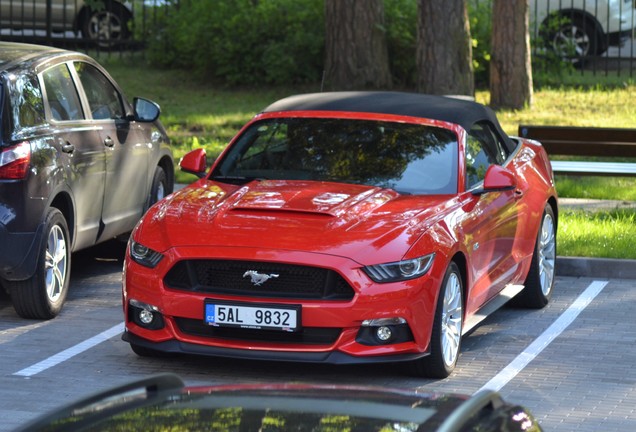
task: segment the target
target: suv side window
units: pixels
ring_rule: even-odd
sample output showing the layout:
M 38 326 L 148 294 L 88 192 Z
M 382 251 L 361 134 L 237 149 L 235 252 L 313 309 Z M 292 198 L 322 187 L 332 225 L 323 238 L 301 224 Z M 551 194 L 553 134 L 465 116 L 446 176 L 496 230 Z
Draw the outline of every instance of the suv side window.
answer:
M 473 187 L 484 179 L 486 171 L 490 165 L 495 164 L 502 165 L 507 157 L 507 151 L 501 143 L 496 137 L 489 125 L 485 123 L 475 123 L 467 134 L 466 159 L 466 168 L 467 172 L 466 180 L 468 189 Z
M 10 88 L 6 87 L 5 98 L 5 106 L 2 126 L 3 132 L 6 137 L 23 129 L 37 126 L 45 123 L 44 106 L 41 89 L 36 77 L 31 75 L 18 75 L 12 83 Z M 8 104 L 11 100 L 11 106 Z
M 46 98 L 50 109 L 52 119 L 58 121 L 78 120 L 83 119 L 83 114 L 77 92 L 69 70 L 66 64 L 60 64 L 44 71 L 42 75 L 46 94 Z
M 108 79 L 96 68 L 88 63 L 80 62 L 75 62 L 74 67 L 79 77 L 85 92 L 93 118 L 97 120 L 110 119 L 119 119 L 124 118 L 124 110 L 120 94 Z

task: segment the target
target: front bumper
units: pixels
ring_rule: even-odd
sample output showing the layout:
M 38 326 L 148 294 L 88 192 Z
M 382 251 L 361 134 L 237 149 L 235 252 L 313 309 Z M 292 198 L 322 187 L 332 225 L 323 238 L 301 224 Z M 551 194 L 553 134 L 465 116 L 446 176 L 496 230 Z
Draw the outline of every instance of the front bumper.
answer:
M 295 298 L 246 297 L 234 295 L 187 291 L 168 288 L 163 283 L 164 276 L 179 259 L 211 258 L 202 251 L 192 249 L 188 251 L 169 252 L 155 269 L 148 269 L 127 259 L 124 271 L 123 299 L 126 322 L 125 340 L 133 344 L 160 351 L 240 358 L 305 362 L 346 363 L 389 362 L 413 360 L 428 355 L 431 330 L 441 278 L 435 276 L 444 272 L 442 261 L 435 263 L 426 275 L 416 279 L 397 283 L 375 284 L 365 275 L 359 264 L 345 258 L 311 253 L 276 251 L 246 251 L 225 249 L 226 254 L 216 259 L 259 260 L 261 255 L 289 264 L 320 266 L 336 271 L 346 279 L 356 293 L 351 300 L 306 300 Z M 204 305 L 206 300 L 243 303 L 271 303 L 301 306 L 301 330 L 297 333 L 245 330 L 223 332 L 224 328 L 212 327 L 204 324 Z M 379 320 L 400 317 L 406 320 L 404 333 L 410 336 L 383 343 L 370 343 L 368 327 L 363 326 L 364 320 Z M 130 302 L 151 305 L 161 317 L 161 325 L 156 328 L 144 327 L 132 316 Z M 323 337 L 326 332 L 334 336 Z
M 126 330 L 122 335 L 122 340 L 131 344 L 166 353 L 183 354 L 231 358 L 251 360 L 279 361 L 286 362 L 323 363 L 344 365 L 348 364 L 383 363 L 413 361 L 428 355 L 428 352 L 420 353 L 362 357 L 349 355 L 340 351 L 322 352 L 306 352 L 255 350 L 228 348 L 184 342 L 174 339 L 156 343 L 138 336 Z

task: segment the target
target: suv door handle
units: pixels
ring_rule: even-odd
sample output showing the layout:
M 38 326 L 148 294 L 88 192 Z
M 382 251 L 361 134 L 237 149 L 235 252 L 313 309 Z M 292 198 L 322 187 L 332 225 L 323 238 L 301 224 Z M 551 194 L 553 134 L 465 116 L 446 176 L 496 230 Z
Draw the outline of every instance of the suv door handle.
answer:
M 104 140 L 104 145 L 108 147 L 112 147 L 114 146 L 114 142 L 110 137 L 106 137 Z

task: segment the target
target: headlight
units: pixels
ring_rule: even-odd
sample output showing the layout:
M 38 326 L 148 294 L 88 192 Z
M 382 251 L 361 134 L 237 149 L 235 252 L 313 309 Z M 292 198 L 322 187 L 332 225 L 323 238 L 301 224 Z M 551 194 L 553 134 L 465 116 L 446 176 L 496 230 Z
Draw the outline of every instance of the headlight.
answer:
M 363 268 L 364 272 L 374 281 L 380 283 L 394 282 L 416 278 L 426 273 L 431 267 L 435 255 L 434 253 L 425 256 L 404 261 L 380 264 L 367 266 Z
M 134 262 L 146 267 L 152 268 L 156 267 L 163 257 L 161 253 L 155 251 L 141 244 L 131 240 L 130 243 L 130 255 Z

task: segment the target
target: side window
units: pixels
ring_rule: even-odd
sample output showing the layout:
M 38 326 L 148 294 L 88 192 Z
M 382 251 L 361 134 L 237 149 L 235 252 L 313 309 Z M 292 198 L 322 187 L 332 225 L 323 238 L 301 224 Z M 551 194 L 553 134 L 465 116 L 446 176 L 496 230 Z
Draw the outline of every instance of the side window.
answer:
M 502 164 L 505 159 L 503 153 L 499 151 L 492 132 L 482 124 L 475 124 L 468 133 L 467 138 L 466 152 L 467 188 L 471 188 L 484 179 L 488 167 L 493 164 Z
M 124 117 L 124 110 L 120 94 L 110 81 L 96 68 L 88 63 L 80 62 L 75 62 L 74 67 L 79 77 L 85 92 L 93 119 L 101 120 L 106 119 L 120 119 Z
M 6 99 L 2 127 L 5 134 L 10 134 L 11 124 L 13 124 L 13 133 L 25 128 L 37 126 L 45 123 L 44 106 L 40 85 L 35 76 L 20 75 L 11 83 L 11 87 L 5 87 L 7 90 L 4 95 Z M 10 99 L 11 105 L 8 104 Z M 8 117 L 11 113 L 11 118 Z
M 49 69 L 42 73 L 42 78 L 46 93 L 46 97 L 51 113 L 52 119 L 57 121 L 76 120 L 83 119 L 83 115 L 77 92 L 69 70 L 66 64 L 60 64 Z

